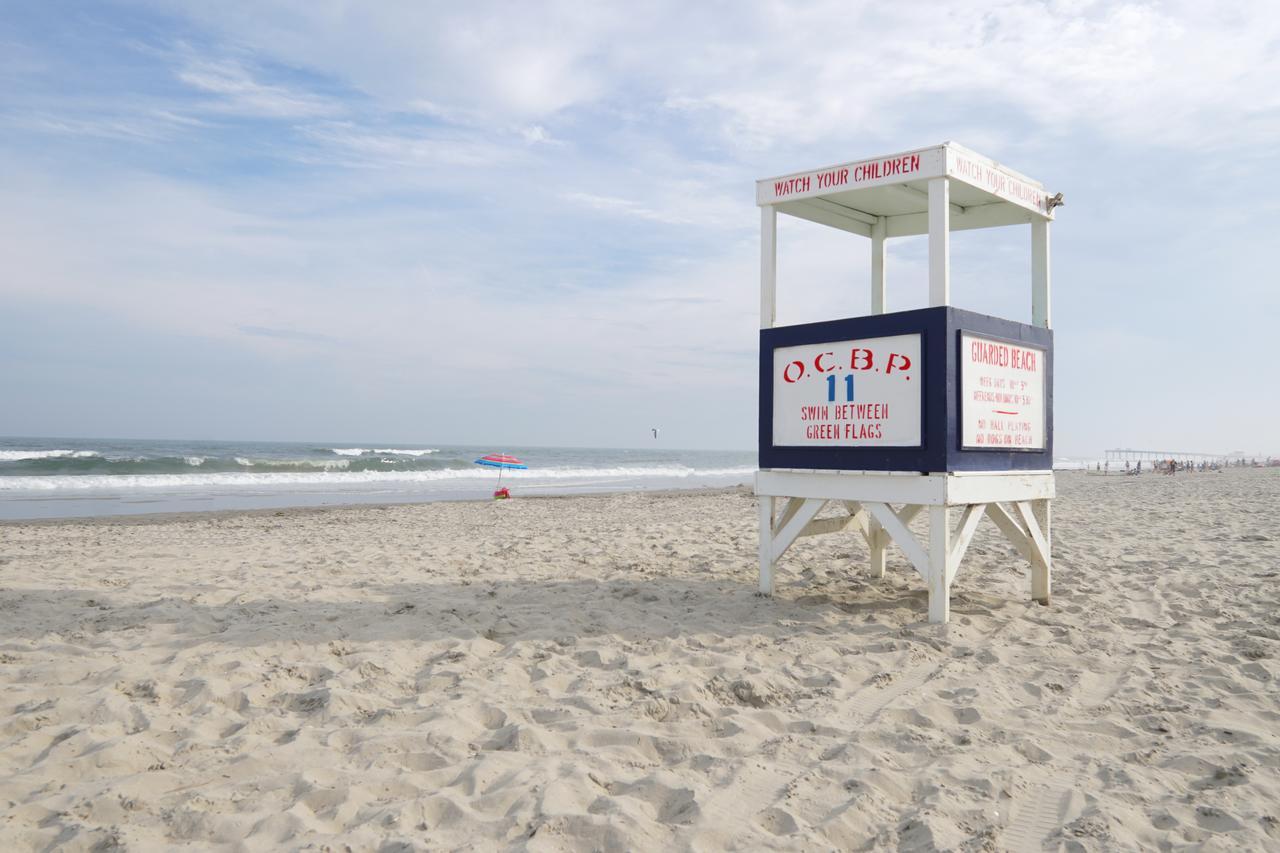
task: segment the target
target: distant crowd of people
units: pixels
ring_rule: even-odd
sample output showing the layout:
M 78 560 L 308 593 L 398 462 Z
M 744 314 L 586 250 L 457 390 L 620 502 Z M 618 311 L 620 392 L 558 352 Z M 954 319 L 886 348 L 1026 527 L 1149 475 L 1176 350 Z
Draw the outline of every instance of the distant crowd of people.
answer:
M 1228 467 L 1280 467 L 1280 460 L 1268 457 L 1261 464 L 1256 458 L 1248 459 L 1197 461 L 1170 458 L 1150 461 L 1150 470 L 1160 474 L 1172 475 L 1178 472 L 1201 472 L 1220 471 Z M 1124 475 L 1139 475 L 1143 473 L 1143 460 L 1138 460 L 1134 466 L 1126 459 L 1124 466 Z M 1110 474 L 1110 461 L 1097 463 L 1096 469 L 1097 473 Z

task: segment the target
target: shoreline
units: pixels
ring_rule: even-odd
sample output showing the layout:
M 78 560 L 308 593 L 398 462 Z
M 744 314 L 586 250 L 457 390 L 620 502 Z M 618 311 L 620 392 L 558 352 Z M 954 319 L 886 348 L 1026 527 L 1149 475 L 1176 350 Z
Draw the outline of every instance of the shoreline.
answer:
M 0 517 L 0 528 L 32 524 L 118 523 L 152 523 L 158 520 L 244 515 L 292 516 L 302 514 L 362 508 L 381 509 L 442 503 L 481 504 L 494 503 L 491 497 L 447 497 L 433 496 L 429 498 L 371 501 L 352 500 L 329 503 L 310 503 L 200 509 L 140 511 L 64 516 Z M 513 501 L 538 501 L 631 494 L 665 496 L 743 491 L 753 495 L 753 482 L 738 484 L 688 487 L 666 486 L 651 489 L 639 488 L 623 488 L 611 489 L 606 486 L 583 491 L 517 493 Z M 1106 476 L 1087 469 L 1068 468 L 1054 470 L 1055 477 L 1102 477 Z M 1155 476 L 1155 472 L 1145 472 L 1140 476 L 1123 478 L 1130 484 Z M 40 502 L 86 499 L 72 496 L 53 498 L 38 498 Z M 1208 476 L 1216 472 L 1187 472 L 1177 477 Z M 1124 472 L 1112 472 L 1107 479 L 1119 478 Z M 288 500 L 288 493 L 275 496 Z M 1265 469 L 1232 469 L 1227 471 Z
M 282 517 L 289 518 L 363 509 L 377 510 L 445 504 L 496 504 L 519 501 L 549 501 L 632 495 L 663 497 L 676 497 L 684 495 L 727 494 L 742 492 L 754 495 L 751 484 L 731 486 L 699 486 L 686 489 L 668 488 L 649 490 L 628 489 L 613 491 L 520 495 L 504 501 L 496 501 L 492 498 L 462 498 L 409 501 L 367 502 L 269 507 L 255 507 L 197 510 L 144 512 L 83 516 L 28 518 L 0 518 L 0 528 L 17 526 L 138 524 L 196 521 L 205 518 L 266 517 Z

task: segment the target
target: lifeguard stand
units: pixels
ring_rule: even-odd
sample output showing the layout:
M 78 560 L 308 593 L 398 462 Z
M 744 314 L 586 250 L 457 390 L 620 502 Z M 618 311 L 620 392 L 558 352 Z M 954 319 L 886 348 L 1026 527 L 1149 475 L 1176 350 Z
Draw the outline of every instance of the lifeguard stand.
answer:
M 755 483 L 760 502 L 760 592 L 773 594 L 777 561 L 799 537 L 856 529 L 868 542 L 872 575 L 883 577 L 888 543 L 900 548 L 928 585 L 930 623 L 948 621 L 950 588 L 973 533 L 983 516 L 990 518 L 1031 565 L 1031 598 L 1047 606 L 1050 596 L 1050 500 L 1054 495 L 1052 464 L 1052 334 L 1050 330 L 1050 224 L 1062 194 L 1050 197 L 1041 184 L 949 141 L 933 147 L 758 181 L 757 200 L 762 212 L 759 472 Z M 871 238 L 871 315 L 775 328 L 777 214 L 781 212 Z M 1029 224 L 1031 241 L 1031 325 L 950 307 L 950 231 Z M 886 242 L 892 237 L 928 234 L 929 308 L 888 314 L 885 276 Z M 928 539 L 920 542 L 909 528 L 911 520 L 928 508 Z M 843 509 L 837 517 L 816 518 L 833 501 Z

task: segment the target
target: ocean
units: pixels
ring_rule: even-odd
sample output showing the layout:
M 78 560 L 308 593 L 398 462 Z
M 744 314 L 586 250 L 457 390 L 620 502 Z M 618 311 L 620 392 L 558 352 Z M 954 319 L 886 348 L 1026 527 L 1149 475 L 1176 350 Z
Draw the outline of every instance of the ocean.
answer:
M 385 442 L 318 442 L 306 443 L 19 438 L 0 438 L 0 519 L 27 519 L 366 503 L 400 503 L 490 498 L 498 481 L 498 471 L 473 464 L 478 457 L 497 452 L 515 455 L 530 467 L 525 471 L 503 471 L 502 482 L 516 496 L 734 486 L 751 483 L 756 467 L 756 451 L 688 451 L 654 447 L 630 449 L 471 446 Z
M 671 450 L 656 446 L 631 449 L 478 446 L 384 442 L 321 442 L 301 443 L 0 437 L 0 519 L 31 519 L 367 503 L 403 503 L 490 498 L 498 481 L 498 471 L 473 464 L 475 459 L 494 452 L 514 454 L 530 468 L 502 472 L 502 483 L 518 496 L 720 487 L 751 484 L 757 466 L 756 451 Z M 1092 468 L 1096 460 L 1082 457 L 1057 457 L 1056 470 Z

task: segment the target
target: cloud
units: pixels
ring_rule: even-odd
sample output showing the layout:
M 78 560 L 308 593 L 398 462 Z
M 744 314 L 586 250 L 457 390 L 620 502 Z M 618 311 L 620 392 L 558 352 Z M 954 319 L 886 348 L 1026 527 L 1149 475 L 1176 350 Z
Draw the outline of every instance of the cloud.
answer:
M 478 133 L 420 128 L 413 132 L 380 128 L 354 122 L 328 121 L 304 125 L 298 129 L 303 137 L 320 147 L 300 150 L 296 156 L 305 162 L 325 162 L 355 167 L 429 167 L 450 166 L 473 167 L 489 166 L 513 158 L 514 151 Z
M 675 207 L 664 210 L 655 210 L 630 200 L 582 192 L 563 193 L 562 198 L 571 203 L 581 205 L 595 211 L 632 217 L 669 224 L 689 224 L 695 220 L 683 215 Z
M 290 329 L 282 329 L 270 328 L 252 325 L 243 325 L 238 327 L 239 331 L 246 335 L 295 342 L 332 344 L 338 342 L 337 338 L 327 335 Z
M 114 115 L 61 115 L 39 112 L 15 112 L 0 116 L 0 124 L 15 129 L 43 134 L 76 137 L 86 137 L 129 142 L 155 142 L 171 139 L 179 132 L 200 122 L 162 110 L 141 110 L 132 114 Z
M 191 60 L 177 75 L 181 81 L 194 88 L 215 97 L 206 106 L 215 110 L 235 114 L 284 119 L 310 118 L 335 115 L 343 111 L 338 104 L 309 92 L 301 91 L 279 84 L 264 84 L 257 81 L 248 69 L 238 62 L 227 60 Z
M 1169 3 L 1011 0 L 998 4 L 969 0 L 944 5 L 829 2 L 739 4 L 727 16 L 722 8 L 669 1 L 637 8 L 555 2 L 528 6 L 481 2 L 454 8 L 404 2 L 338 8 L 294 0 L 230 0 L 217 4 L 189 2 L 182 6 L 190 17 L 231 41 L 290 66 L 309 69 L 349 84 L 396 110 L 427 101 L 446 113 L 465 112 L 500 124 L 521 119 L 547 120 L 572 109 L 626 103 L 652 116 L 669 110 L 704 119 L 706 130 L 740 151 L 762 150 L 798 138 L 846 137 L 870 127 L 879 138 L 902 132 L 904 115 L 924 98 L 943 108 L 1004 110 L 1058 136 L 1087 128 L 1109 137 L 1164 145 L 1212 142 L 1220 146 L 1277 139 L 1280 15 L 1273 3 L 1245 0 L 1228 9 L 1187 0 Z M 213 75 L 219 85 L 239 85 L 237 76 Z

